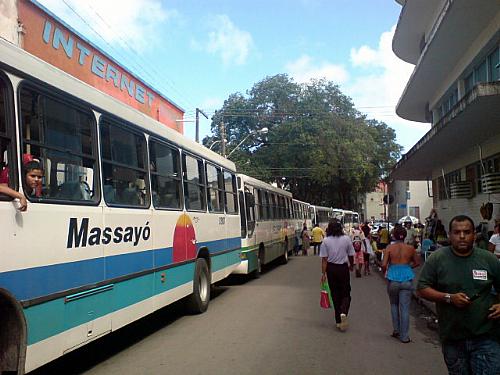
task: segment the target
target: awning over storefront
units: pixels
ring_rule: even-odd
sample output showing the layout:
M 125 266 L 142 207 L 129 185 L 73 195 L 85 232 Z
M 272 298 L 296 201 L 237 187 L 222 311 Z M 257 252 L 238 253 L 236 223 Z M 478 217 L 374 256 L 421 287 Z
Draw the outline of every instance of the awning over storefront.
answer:
M 481 144 L 490 137 L 500 134 L 500 82 L 493 83 L 483 83 L 476 86 L 469 94 L 456 104 L 454 108 L 426 133 L 401 159 L 395 166 L 390 174 L 390 178 L 396 180 L 423 180 L 430 179 L 433 171 L 439 166 L 449 162 L 450 158 L 461 153 L 461 150 L 467 150 Z

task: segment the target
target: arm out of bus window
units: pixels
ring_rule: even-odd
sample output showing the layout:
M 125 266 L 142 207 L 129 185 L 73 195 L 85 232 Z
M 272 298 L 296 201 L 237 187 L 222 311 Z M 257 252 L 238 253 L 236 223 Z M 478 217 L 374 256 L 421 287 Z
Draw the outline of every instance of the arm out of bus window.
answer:
M 23 211 L 22 212 L 27 210 L 27 202 L 26 198 L 23 194 L 12 189 L 6 185 L 4 184 L 0 184 L 0 194 L 3 194 L 15 199 L 19 199 L 20 202 L 19 211 Z

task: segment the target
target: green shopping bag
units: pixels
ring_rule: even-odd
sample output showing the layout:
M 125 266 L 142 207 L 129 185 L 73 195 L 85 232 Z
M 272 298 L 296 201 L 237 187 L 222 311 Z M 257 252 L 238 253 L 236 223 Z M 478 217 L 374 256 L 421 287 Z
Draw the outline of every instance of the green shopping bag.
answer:
M 321 289 L 320 306 L 323 308 L 327 309 L 332 308 L 333 304 L 332 300 L 331 295 L 330 289 L 327 281 L 324 281 L 321 285 Z

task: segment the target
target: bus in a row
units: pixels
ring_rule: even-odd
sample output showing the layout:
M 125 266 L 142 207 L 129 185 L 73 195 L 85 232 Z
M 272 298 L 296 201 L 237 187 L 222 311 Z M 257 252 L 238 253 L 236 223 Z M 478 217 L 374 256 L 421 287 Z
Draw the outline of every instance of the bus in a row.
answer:
M 289 253 L 292 249 L 295 229 L 292 223 L 293 209 L 291 193 L 246 175 L 237 174 L 240 209 L 241 231 L 241 263 L 233 273 L 250 274 L 259 277 L 262 266 L 271 262 L 280 257 L 283 263 L 287 263 Z
M 310 205 L 311 219 L 313 225 L 318 224 L 321 228 L 325 230 L 329 222 L 334 219 L 341 223 L 346 233 L 350 233 L 355 223 L 359 223 L 359 214 L 354 211 L 320 206 Z
M 210 285 L 226 277 L 240 265 L 241 241 L 235 164 L 120 102 L 44 62 L 0 38 L 0 158 L 8 186 L 15 191 L 27 192 L 23 171 L 23 159 L 36 160 L 43 171 L 42 188 L 28 196 L 27 213 L 17 211 L 18 202 L 6 196 L 0 197 L 0 223 L 2 244 L 0 248 L 0 373 L 20 373 L 32 370 L 103 335 L 116 330 L 175 301 L 187 297 L 187 306 L 194 312 L 206 311 L 210 297 Z M 282 212 L 282 207 L 266 207 L 266 215 L 271 210 Z M 284 204 L 280 195 L 279 204 Z
M 28 372 L 182 298 L 191 312 L 204 312 L 209 305 L 211 285 L 233 273 L 260 275 L 261 266 L 278 258 L 286 263 L 297 233 L 305 225 L 309 230 L 314 223 L 326 224 L 334 215 L 335 209 L 316 206 L 293 199 L 291 193 L 237 172 L 233 163 L 120 101 L 0 38 L 0 168 L 2 183 L 28 199 L 27 212 L 19 212 L 19 202 L 6 195 L 0 195 L 0 226 L 1 230 L 0 267 L 0 373 L 19 373 Z M 26 160 L 34 161 L 41 171 L 41 185 L 32 192 L 26 184 L 23 167 Z M 341 210 L 342 224 L 349 225 L 356 220 L 356 213 Z

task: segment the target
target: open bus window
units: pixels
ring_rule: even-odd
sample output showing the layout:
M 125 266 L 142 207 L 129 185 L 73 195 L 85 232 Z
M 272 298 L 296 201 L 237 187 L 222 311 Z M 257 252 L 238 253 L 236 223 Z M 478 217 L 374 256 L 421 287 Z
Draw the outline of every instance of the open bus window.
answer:
M 201 160 L 185 154 L 183 155 L 184 187 L 185 201 L 186 209 L 202 211 L 206 210 L 206 198 L 205 183 L 203 163 Z
M 236 184 L 236 180 L 235 175 L 229 172 L 224 171 L 224 181 L 225 197 L 226 213 L 234 214 L 238 214 L 238 202 Z
M 221 169 L 208 163 L 206 165 L 208 205 L 209 211 L 214 212 L 224 212 L 224 182 L 222 173 Z
M 58 99 L 50 97 L 30 87 L 24 86 L 20 90 L 21 125 L 23 140 L 23 155 L 39 160 L 44 168 L 44 178 L 42 182 L 42 192 L 37 192 L 36 197 L 42 197 L 46 200 L 56 200 L 78 202 L 97 202 L 99 198 L 96 187 L 97 160 L 95 142 L 95 119 L 92 113 L 81 108 Z
M 13 170 L 9 164 L 13 159 L 13 135 L 10 131 L 11 129 L 8 125 L 8 120 L 13 116 L 9 111 L 7 103 L 8 99 L 7 85 L 0 75 L 0 184 L 8 186 L 13 189 L 17 188 L 14 177 Z M 0 194 L 0 199 L 11 199 L 10 197 Z M 11 164 L 15 166 L 15 163 Z
M 179 150 L 155 141 L 150 141 L 150 156 L 151 176 L 153 203 L 156 208 L 173 208 L 178 209 L 182 208 L 182 192 L 180 164 Z
M 149 207 L 149 194 L 146 165 L 146 142 L 144 136 L 116 125 L 104 116 L 101 118 L 101 138 L 103 166 L 103 185 L 104 198 L 107 203 L 111 205 L 119 205 L 137 207 Z

